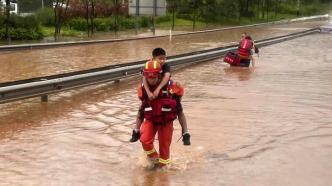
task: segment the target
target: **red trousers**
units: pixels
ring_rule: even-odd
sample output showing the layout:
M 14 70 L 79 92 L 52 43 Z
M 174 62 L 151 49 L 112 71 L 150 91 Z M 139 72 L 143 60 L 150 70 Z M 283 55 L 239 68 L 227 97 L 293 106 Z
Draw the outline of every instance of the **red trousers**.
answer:
M 142 124 L 140 130 L 141 135 L 140 140 L 142 144 L 144 150 L 147 155 L 151 158 L 158 158 L 158 160 L 161 165 L 165 165 L 169 163 L 170 163 L 170 147 L 172 139 L 173 127 L 173 122 L 168 123 L 166 124 L 162 124 L 154 125 L 151 121 L 145 120 Z M 153 143 L 157 132 L 158 132 L 159 148 L 159 156 L 155 149 Z

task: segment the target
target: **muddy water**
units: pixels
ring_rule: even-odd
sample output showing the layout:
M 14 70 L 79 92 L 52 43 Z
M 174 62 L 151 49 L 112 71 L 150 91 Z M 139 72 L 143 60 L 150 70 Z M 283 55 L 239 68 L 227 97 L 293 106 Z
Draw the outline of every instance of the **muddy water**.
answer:
M 164 185 L 276 185 L 312 185 L 323 186 L 330 185 L 332 168 L 332 81 L 332 47 L 332 35 L 317 34 L 263 48 L 257 66 L 253 69 L 231 68 L 217 60 L 173 72 L 174 78 L 182 83 L 186 90 L 183 102 L 192 136 L 192 146 L 186 147 L 177 141 L 180 136 L 180 125 L 176 121 L 171 154 L 173 163 L 166 172 L 147 171 L 144 167 L 146 163 L 139 143 L 128 143 L 138 105 L 135 90 L 137 78 L 129 79 L 116 84 L 106 84 L 51 96 L 49 103 L 44 104 L 35 99 L 1 105 L 0 114 L 0 170 L 1 184 L 8 185 Z
M 242 33 L 245 31 L 252 35 L 254 39 L 259 39 L 286 34 L 311 28 L 316 27 L 327 21 L 316 21 L 314 22 L 294 23 L 284 25 L 264 26 L 208 33 L 204 34 L 182 36 L 178 36 L 170 38 L 163 38 L 144 40 L 140 40 L 124 42 L 77 46 L 38 50 L 31 50 L 12 52 L 0 52 L 0 59 L 1 64 L 0 73 L 0 82 L 5 82 L 30 78 L 81 70 L 116 64 L 151 58 L 150 57 L 152 49 L 156 47 L 161 47 L 165 48 L 169 55 L 173 55 L 178 54 L 221 46 L 228 45 L 233 42 L 237 43 Z

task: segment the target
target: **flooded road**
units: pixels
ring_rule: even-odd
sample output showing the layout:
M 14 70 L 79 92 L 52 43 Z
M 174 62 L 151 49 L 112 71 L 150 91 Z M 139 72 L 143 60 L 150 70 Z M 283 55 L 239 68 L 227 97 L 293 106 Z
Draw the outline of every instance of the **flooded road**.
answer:
M 213 32 L 202 34 L 179 36 L 174 36 L 171 40 L 167 37 L 161 38 L 129 41 L 123 42 L 98 44 L 77 46 L 58 48 L 53 48 L 38 50 L 25 50 L 13 52 L 0 52 L 0 60 L 1 64 L 0 73 L 0 83 L 5 82 L 57 74 L 62 73 L 88 69 L 111 65 L 136 61 L 150 58 L 152 49 L 156 47 L 162 47 L 166 49 L 168 55 L 172 55 L 212 48 L 223 46 L 238 42 L 243 32 L 245 31 L 252 35 L 254 39 L 259 39 L 282 35 L 312 28 L 323 24 L 327 21 L 314 21 L 310 22 L 292 23 L 291 24 L 268 26 L 262 26 L 224 31 Z
M 257 67 L 253 69 L 229 68 L 221 59 L 197 65 L 176 71 L 172 76 L 184 85 L 186 92 L 183 103 L 192 137 L 192 146 L 184 146 L 177 141 L 180 136 L 180 127 L 176 120 L 171 154 L 172 162 L 170 169 L 165 172 L 148 171 L 144 169 L 144 159 L 140 144 L 127 142 L 130 136 L 139 102 L 135 90 L 138 77 L 122 81 L 117 84 L 105 84 L 50 96 L 49 103 L 40 103 L 39 99 L 31 99 L 20 102 L 0 105 L 0 169 L 1 185 L 160 185 L 230 185 L 277 186 L 281 185 L 326 186 L 331 184 L 332 160 L 332 57 L 332 34 L 315 34 L 282 43 L 262 48 Z

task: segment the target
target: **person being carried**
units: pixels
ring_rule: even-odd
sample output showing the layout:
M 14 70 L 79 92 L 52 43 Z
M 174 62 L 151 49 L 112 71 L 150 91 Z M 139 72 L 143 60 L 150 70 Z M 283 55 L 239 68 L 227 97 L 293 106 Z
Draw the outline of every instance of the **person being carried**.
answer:
M 148 86 L 151 91 L 155 91 L 160 85 L 163 79 L 162 74 L 161 65 L 155 60 L 150 60 L 144 65 L 143 74 L 146 80 L 146 85 L 140 84 L 137 91 L 138 97 L 140 98 L 141 102 L 139 113 L 136 118 L 136 129 L 139 129 L 139 138 L 142 145 L 143 149 L 151 162 L 154 163 L 154 168 L 161 168 L 170 163 L 170 147 L 172 139 L 173 129 L 173 122 L 177 116 L 177 98 L 182 97 L 184 93 L 184 90 L 179 83 L 176 82 L 169 79 L 166 83 L 166 85 L 162 87 L 154 99 L 149 99 L 145 86 Z M 157 133 L 158 133 L 159 149 L 159 153 L 155 150 L 153 142 Z M 141 116 L 143 116 L 143 121 L 141 117 Z
M 147 83 L 146 78 L 147 77 L 143 76 L 143 84 L 149 100 L 152 100 L 157 98 L 160 91 L 167 83 L 170 79 L 171 75 L 170 72 L 170 68 L 169 64 L 166 63 L 166 52 L 164 49 L 160 48 L 155 48 L 152 52 L 152 59 L 153 61 L 157 61 L 161 66 L 162 70 L 162 79 L 159 85 L 152 91 L 149 87 Z M 184 145 L 189 145 L 191 144 L 190 139 L 190 135 L 188 131 L 187 123 L 186 118 L 184 114 L 183 109 L 181 102 L 181 97 L 177 97 L 176 99 L 177 103 L 177 111 L 178 119 L 182 129 L 182 140 Z M 132 139 L 131 137 L 130 142 L 134 142 L 138 140 L 139 132 L 139 128 L 135 128 L 133 132 Z

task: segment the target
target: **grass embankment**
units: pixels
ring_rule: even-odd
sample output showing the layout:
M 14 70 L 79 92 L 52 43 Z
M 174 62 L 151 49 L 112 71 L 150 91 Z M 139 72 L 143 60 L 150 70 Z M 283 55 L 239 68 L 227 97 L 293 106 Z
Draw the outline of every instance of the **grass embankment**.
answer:
M 78 37 L 83 35 L 86 34 L 81 31 L 74 30 L 70 29 L 67 27 L 63 27 L 61 30 L 61 35 L 65 37 Z M 41 26 L 41 30 L 44 37 L 53 37 L 54 35 L 54 27 Z

